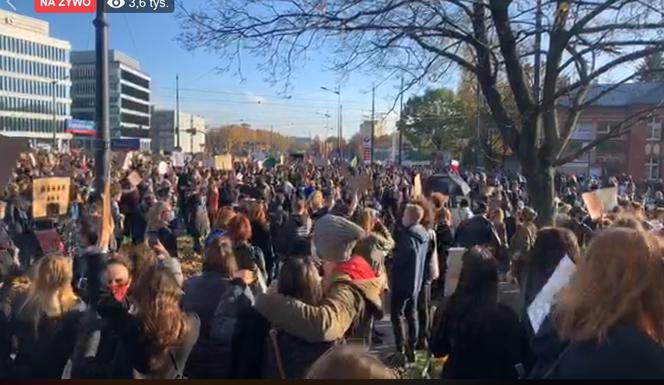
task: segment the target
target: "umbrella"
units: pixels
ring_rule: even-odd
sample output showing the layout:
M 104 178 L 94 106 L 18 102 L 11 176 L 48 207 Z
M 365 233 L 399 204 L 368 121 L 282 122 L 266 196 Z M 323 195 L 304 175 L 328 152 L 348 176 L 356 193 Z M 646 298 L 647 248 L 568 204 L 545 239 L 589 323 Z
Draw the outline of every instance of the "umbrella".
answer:
M 466 196 L 471 190 L 467 183 L 460 177 L 454 174 L 437 174 L 432 176 L 428 179 L 426 189 L 428 194 L 436 192 L 451 196 Z

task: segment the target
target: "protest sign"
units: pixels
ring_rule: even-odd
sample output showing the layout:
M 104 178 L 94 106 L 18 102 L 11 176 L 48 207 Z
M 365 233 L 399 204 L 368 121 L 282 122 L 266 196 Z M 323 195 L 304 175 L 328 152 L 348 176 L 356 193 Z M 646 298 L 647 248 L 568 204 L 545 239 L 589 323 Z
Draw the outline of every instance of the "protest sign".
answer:
M 225 171 L 229 171 L 233 169 L 233 158 L 231 154 L 225 154 L 223 155 L 218 155 L 214 157 L 214 164 L 216 169 L 219 170 Z
M 421 175 L 417 174 L 414 179 L 412 192 L 411 194 L 413 198 L 416 198 L 422 195 L 422 184 Z
M 158 171 L 159 175 L 165 175 L 168 171 L 168 165 L 166 162 L 162 161 L 158 164 Z
M 60 215 L 66 215 L 69 207 L 70 193 L 70 178 L 42 178 L 33 180 L 33 204 L 32 211 L 34 219 L 48 217 L 51 213 L 56 213 Z
M 444 296 L 447 297 L 451 296 L 455 291 L 459 281 L 462 267 L 463 263 L 463 256 L 466 250 L 465 248 L 461 247 L 453 247 L 449 249 L 449 255 L 447 261 L 447 267 L 445 281 L 445 285 Z
M 582 198 L 591 219 L 595 220 L 601 218 L 603 214 L 608 214 L 618 205 L 618 196 L 616 186 L 611 188 L 608 188 L 592 191 L 582 194 Z
M 184 154 L 180 151 L 174 151 L 172 155 L 173 166 L 176 167 L 184 167 L 185 163 L 185 161 Z
M 129 170 L 131 167 L 134 155 L 134 152 L 132 151 L 128 152 L 127 152 L 124 158 L 122 169 L 125 170 Z
M 102 196 L 102 210 L 101 227 L 99 236 L 98 241 L 98 245 L 102 251 L 106 251 L 109 249 L 112 236 L 114 232 L 114 223 L 112 215 L 111 205 L 111 201 L 110 184 L 106 183 L 104 187 L 104 192 Z
M 565 257 L 561 259 L 553 273 L 549 279 L 537 295 L 527 310 L 528 317 L 534 332 L 537 333 L 541 325 L 550 312 L 555 297 L 562 288 L 568 284 L 570 278 L 576 270 L 576 266 L 566 254 Z
M 362 195 L 369 190 L 372 186 L 372 182 L 370 176 L 366 175 L 357 175 L 352 177 L 348 180 L 348 184 L 358 195 Z
M 9 182 L 17 160 L 19 159 L 22 153 L 29 151 L 28 141 L 24 138 L 13 138 L 0 135 L 0 152 L 2 155 L 3 160 L 0 164 L 0 184 L 4 185 Z

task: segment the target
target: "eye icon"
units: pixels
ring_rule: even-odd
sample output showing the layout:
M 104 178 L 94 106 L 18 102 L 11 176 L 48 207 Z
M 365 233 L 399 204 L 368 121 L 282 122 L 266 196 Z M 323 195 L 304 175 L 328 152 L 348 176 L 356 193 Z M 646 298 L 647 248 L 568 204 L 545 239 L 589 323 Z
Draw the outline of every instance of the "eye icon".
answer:
M 122 7 L 126 4 L 125 0 L 107 0 L 107 5 L 112 8 L 117 9 Z

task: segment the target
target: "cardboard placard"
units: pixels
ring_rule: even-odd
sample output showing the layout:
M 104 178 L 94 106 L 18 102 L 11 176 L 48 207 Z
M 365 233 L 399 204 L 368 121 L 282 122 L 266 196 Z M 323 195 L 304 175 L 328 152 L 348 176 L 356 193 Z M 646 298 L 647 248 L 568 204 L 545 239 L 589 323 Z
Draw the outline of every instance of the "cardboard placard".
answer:
M 422 182 L 421 175 L 417 174 L 414 179 L 412 192 L 411 194 L 413 198 L 416 198 L 422 195 Z
M 33 218 L 44 218 L 49 216 L 51 209 L 54 213 L 56 206 L 58 215 L 66 215 L 68 211 L 70 200 L 70 186 L 71 182 L 70 178 L 41 178 L 33 180 L 33 206 L 32 208 Z
M 102 251 L 106 251 L 109 249 L 112 236 L 114 232 L 114 223 L 112 215 L 111 204 L 110 184 L 106 183 L 104 187 L 104 193 L 102 196 L 102 210 L 101 227 L 99 237 L 98 245 Z
M 214 164 L 216 169 L 219 170 L 225 171 L 229 171 L 233 169 L 233 158 L 231 154 L 225 154 L 223 155 L 218 155 L 214 157 Z
M 372 187 L 372 183 L 371 178 L 367 175 L 357 175 L 352 177 L 348 180 L 348 184 L 360 197 L 365 193 Z
M 601 218 L 602 215 L 610 213 L 618 204 L 618 195 L 616 186 L 611 188 L 608 188 L 592 191 L 582 194 L 582 198 L 591 219 L 595 220 Z

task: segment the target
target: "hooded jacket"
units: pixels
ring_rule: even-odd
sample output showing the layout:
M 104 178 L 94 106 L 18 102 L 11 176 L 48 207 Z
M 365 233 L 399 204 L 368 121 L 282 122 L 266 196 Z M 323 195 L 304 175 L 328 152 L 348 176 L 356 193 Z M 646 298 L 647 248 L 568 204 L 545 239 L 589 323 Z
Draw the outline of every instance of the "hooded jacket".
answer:
M 274 328 L 280 330 L 309 342 L 335 341 L 345 337 L 363 339 L 371 334 L 370 323 L 371 318 L 382 318 L 382 304 L 380 295 L 384 284 L 384 278 L 376 276 L 371 267 L 361 256 L 355 256 L 351 260 L 337 265 L 333 273 L 327 280 L 328 284 L 323 301 L 317 306 L 309 305 L 293 298 L 274 293 L 258 296 L 256 302 L 256 310 L 269 320 Z
M 425 265 L 429 243 L 429 236 L 427 230 L 422 226 L 418 224 L 398 231 L 396 250 L 392 265 L 392 278 L 390 287 L 395 292 L 412 294 L 415 295 L 420 291 L 424 278 Z

